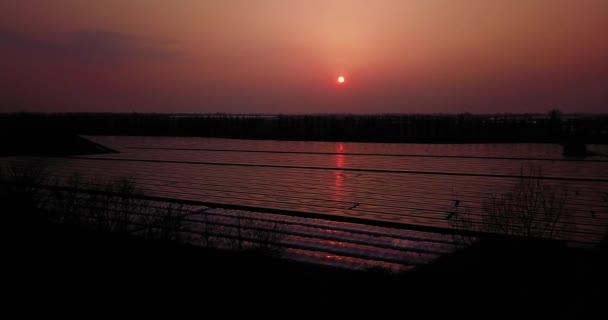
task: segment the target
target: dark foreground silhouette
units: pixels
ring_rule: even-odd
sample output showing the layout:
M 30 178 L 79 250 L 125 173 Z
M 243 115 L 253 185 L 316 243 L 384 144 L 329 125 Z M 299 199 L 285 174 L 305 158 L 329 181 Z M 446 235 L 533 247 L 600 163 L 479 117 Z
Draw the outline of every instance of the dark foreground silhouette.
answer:
M 23 129 L 7 131 L 5 130 L 0 130 L 0 156 L 66 156 L 116 152 L 111 149 L 83 138 L 74 133 L 68 131 L 56 130 L 49 130 L 22 128 Z
M 504 239 L 487 239 L 461 252 L 441 258 L 433 263 L 402 274 L 391 274 L 379 269 L 357 272 L 289 262 L 251 251 L 237 253 L 178 244 L 170 241 L 148 240 L 122 234 L 86 231 L 73 227 L 30 222 L 26 225 L 3 225 L 2 249 L 5 272 L 3 289 L 11 293 L 7 297 L 12 310 L 4 312 L 38 319 L 74 317 L 83 318 L 131 317 L 176 318 L 234 313 L 265 314 L 279 313 L 288 317 L 306 312 L 321 315 L 328 309 L 346 315 L 365 311 L 398 313 L 405 316 L 415 312 L 431 314 L 444 311 L 464 315 L 483 314 L 487 308 L 495 312 L 518 314 L 536 312 L 545 315 L 566 315 L 577 317 L 597 311 L 605 313 L 606 263 L 606 249 L 580 250 L 568 249 L 555 242 L 508 241 Z

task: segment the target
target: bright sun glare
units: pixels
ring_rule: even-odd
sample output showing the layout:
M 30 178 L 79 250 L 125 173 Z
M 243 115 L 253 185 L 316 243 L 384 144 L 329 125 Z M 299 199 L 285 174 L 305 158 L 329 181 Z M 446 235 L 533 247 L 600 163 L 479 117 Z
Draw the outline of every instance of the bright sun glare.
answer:
M 345 82 L 345 78 L 343 76 L 339 76 L 337 80 L 339 84 L 340 83 L 344 83 Z

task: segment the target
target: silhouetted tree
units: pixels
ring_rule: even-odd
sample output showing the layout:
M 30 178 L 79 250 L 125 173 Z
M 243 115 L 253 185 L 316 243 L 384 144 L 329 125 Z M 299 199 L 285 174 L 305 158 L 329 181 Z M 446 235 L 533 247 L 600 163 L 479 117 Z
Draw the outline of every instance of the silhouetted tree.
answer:
M 566 222 L 569 218 L 569 212 L 564 209 L 570 195 L 566 189 L 548 185 L 543 181 L 541 168 L 533 166 L 522 168 L 520 176 L 515 184 L 506 193 L 489 195 L 483 202 L 479 219 L 472 214 L 470 209 L 462 208 L 460 203 L 448 212 L 446 218 L 455 231 L 463 230 L 497 234 L 518 236 L 528 238 L 552 238 L 559 237 L 561 232 L 566 230 Z M 459 242 L 466 242 L 460 238 Z

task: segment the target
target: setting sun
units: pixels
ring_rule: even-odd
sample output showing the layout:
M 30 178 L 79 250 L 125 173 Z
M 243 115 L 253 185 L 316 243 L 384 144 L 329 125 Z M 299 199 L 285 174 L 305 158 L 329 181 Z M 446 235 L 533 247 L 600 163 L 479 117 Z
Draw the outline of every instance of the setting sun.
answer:
M 343 76 L 339 76 L 337 80 L 339 84 L 340 83 L 344 83 L 345 82 L 345 78 Z

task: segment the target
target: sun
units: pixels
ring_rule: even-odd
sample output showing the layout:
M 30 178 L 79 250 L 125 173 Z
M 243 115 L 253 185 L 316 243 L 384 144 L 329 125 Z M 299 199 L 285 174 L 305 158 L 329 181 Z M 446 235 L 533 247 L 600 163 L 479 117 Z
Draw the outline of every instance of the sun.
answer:
M 338 83 L 343 83 L 345 82 L 345 78 L 343 76 L 339 76 L 337 79 Z

